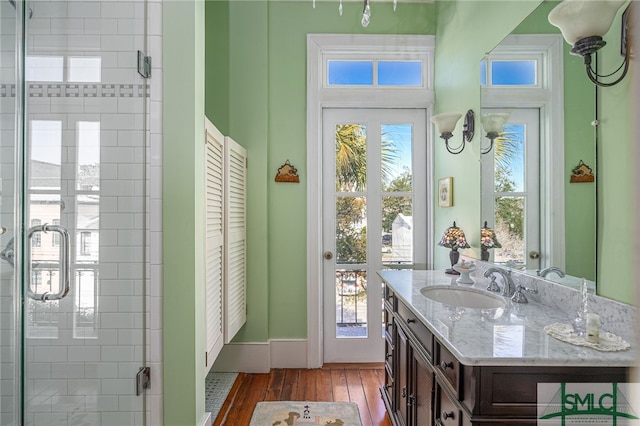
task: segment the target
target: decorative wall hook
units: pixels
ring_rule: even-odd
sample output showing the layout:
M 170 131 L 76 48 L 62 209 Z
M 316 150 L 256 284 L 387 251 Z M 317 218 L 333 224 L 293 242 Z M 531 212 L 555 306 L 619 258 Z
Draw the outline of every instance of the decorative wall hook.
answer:
M 595 178 L 592 169 L 588 166 L 581 160 L 580 160 L 579 164 L 572 170 L 572 174 L 570 179 L 570 183 L 594 182 Z
M 299 177 L 297 173 L 297 169 L 292 165 L 290 163 L 288 158 L 285 163 L 279 168 L 275 177 L 275 181 L 277 182 L 300 183 Z

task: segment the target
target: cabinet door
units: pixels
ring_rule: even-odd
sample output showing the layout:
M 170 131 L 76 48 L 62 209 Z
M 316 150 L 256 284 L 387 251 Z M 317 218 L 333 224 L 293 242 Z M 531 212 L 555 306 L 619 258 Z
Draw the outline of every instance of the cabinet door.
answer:
M 397 327 L 397 341 L 396 348 L 397 354 L 396 381 L 397 385 L 395 389 L 395 415 L 399 425 L 403 426 L 408 425 L 408 412 L 407 399 L 409 392 L 408 386 L 409 364 L 409 343 L 406 335 L 401 327 Z
M 411 411 L 412 415 L 411 424 L 417 426 L 429 426 L 433 424 L 433 402 L 434 380 L 433 367 L 418 353 L 412 347 L 411 380 L 411 393 L 408 400 L 411 404 Z

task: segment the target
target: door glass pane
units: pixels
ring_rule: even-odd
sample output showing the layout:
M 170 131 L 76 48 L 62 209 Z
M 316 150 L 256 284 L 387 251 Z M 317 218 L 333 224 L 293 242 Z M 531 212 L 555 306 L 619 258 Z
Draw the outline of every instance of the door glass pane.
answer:
M 515 196 L 511 197 L 495 197 L 495 229 L 497 240 L 501 242 L 502 248 L 495 248 L 495 262 L 505 262 L 509 260 L 513 260 L 518 263 L 523 263 L 525 260 L 525 235 L 524 231 L 525 217 L 525 198 L 521 196 Z
M 382 227 L 383 231 L 382 240 L 382 262 L 387 264 L 391 263 L 398 264 L 404 264 L 413 263 L 413 216 L 412 207 L 413 199 L 409 196 L 390 196 L 388 197 L 382 197 Z
M 338 269 L 336 272 L 336 337 L 341 338 L 366 338 L 368 334 L 367 321 L 367 275 L 365 270 L 354 270 Z
M 362 124 L 342 124 L 336 126 L 335 141 L 335 147 L 336 191 L 341 192 L 366 191 L 366 126 Z
M 525 185 L 525 124 L 508 124 L 504 126 L 504 133 L 495 142 L 495 192 L 520 192 L 524 191 Z
M 367 262 L 367 230 L 366 197 L 341 196 L 336 198 L 336 263 L 341 264 L 363 264 Z
M 382 124 L 381 129 L 382 134 L 381 151 L 382 188 L 384 192 L 412 191 L 412 124 Z

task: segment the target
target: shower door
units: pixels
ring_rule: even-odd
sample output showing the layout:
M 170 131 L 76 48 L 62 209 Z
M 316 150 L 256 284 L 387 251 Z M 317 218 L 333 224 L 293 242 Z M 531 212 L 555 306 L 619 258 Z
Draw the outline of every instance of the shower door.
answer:
M 143 397 L 137 395 L 136 376 L 145 361 L 145 265 L 146 111 L 147 93 L 145 81 L 137 72 L 137 50 L 145 51 L 145 5 L 143 1 L 40 1 L 2 0 L 2 80 L 1 85 L 2 129 L 0 219 L 7 232 L 0 237 L 2 246 L 0 303 L 2 325 L 0 425 L 143 425 L 145 420 Z

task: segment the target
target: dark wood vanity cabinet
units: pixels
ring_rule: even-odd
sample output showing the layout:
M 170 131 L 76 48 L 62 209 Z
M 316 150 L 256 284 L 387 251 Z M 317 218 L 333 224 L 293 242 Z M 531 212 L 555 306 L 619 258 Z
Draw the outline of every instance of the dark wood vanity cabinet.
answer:
M 388 288 L 385 304 L 385 318 L 393 324 L 387 324 L 386 329 L 385 342 L 387 350 L 385 362 L 386 380 L 385 387 L 381 389 L 382 396 L 393 424 L 399 426 L 418 426 L 431 425 L 433 421 L 433 413 L 434 371 L 431 359 L 432 335 L 425 326 L 412 315 L 405 305 L 395 299 L 392 292 Z
M 385 303 L 386 333 L 385 386 L 380 390 L 393 426 L 478 426 L 537 425 L 537 383 L 626 382 L 628 372 L 626 367 L 530 366 L 470 366 L 462 364 L 396 296 L 390 286 L 385 286 Z

